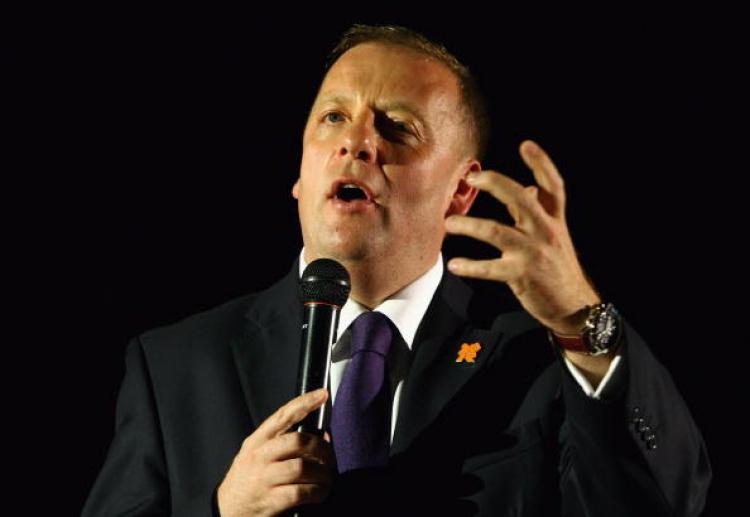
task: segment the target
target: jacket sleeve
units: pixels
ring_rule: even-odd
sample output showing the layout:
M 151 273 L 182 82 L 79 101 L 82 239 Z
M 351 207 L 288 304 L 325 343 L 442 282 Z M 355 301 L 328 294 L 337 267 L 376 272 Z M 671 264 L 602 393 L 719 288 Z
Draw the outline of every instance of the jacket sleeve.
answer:
M 149 373 L 142 346 L 138 338 L 133 338 L 126 347 L 125 358 L 126 371 L 117 397 L 115 433 L 103 465 L 84 504 L 81 517 L 146 516 L 216 517 L 214 493 L 202 494 L 176 508 L 171 508 L 169 480 L 158 414 Z
M 618 387 L 599 400 L 586 396 L 563 362 L 562 354 L 558 354 L 562 369 L 562 391 L 565 416 L 559 435 L 560 449 L 559 468 L 563 515 L 586 516 L 610 515 L 697 516 L 703 510 L 712 472 L 705 444 L 699 430 L 668 372 L 656 359 L 644 341 L 628 323 L 624 321 L 623 359 L 615 373 L 614 386 Z

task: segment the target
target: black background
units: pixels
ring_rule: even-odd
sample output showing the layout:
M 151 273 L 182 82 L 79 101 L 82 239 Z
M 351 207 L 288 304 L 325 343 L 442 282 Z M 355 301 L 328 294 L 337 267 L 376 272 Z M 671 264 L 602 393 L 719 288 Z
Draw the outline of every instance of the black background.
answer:
M 442 42 L 475 72 L 489 100 L 493 127 L 490 151 L 484 165 L 529 184 L 533 178 L 518 156 L 518 144 L 529 137 L 547 149 L 567 183 L 569 225 L 583 264 L 605 298 L 613 300 L 671 372 L 707 442 L 715 474 L 706 515 L 719 514 L 736 489 L 727 467 L 744 437 L 735 419 L 744 378 L 729 365 L 739 366 L 747 339 L 742 331 L 742 301 L 730 302 L 746 283 L 739 253 L 743 165 L 738 148 L 728 144 L 736 84 L 732 78 L 739 66 L 728 13 L 636 11 L 615 13 L 467 12 L 432 9 L 410 14 L 356 14 L 331 8 L 308 14 L 290 6 L 284 14 L 180 12 L 71 11 L 6 18 L 1 64 L 6 71 L 7 172 L 4 209 L 13 241 L 9 282 L 28 318 L 12 320 L 20 331 L 13 347 L 29 370 L 17 392 L 32 395 L 17 408 L 25 423 L 19 433 L 33 441 L 31 456 L 23 454 L 23 485 L 64 514 L 78 514 L 112 439 L 115 397 L 124 371 L 123 352 L 128 338 L 269 285 L 289 269 L 301 246 L 294 199 L 289 192 L 298 171 L 303 124 L 323 71 L 324 56 L 352 22 L 404 24 Z M 486 256 L 488 249 L 456 238 L 446 245 L 446 255 Z M 474 213 L 484 216 L 507 217 L 502 206 L 482 196 Z

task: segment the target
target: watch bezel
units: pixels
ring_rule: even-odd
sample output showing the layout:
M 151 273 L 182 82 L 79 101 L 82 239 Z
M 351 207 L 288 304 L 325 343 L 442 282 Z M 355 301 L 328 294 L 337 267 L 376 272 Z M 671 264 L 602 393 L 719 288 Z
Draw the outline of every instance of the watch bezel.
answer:
M 603 355 L 610 352 L 616 345 L 619 341 L 622 330 L 621 319 L 619 313 L 612 303 L 601 303 L 590 307 L 589 315 L 585 324 L 585 329 L 582 336 L 591 356 Z M 608 320 L 608 328 L 614 327 L 614 331 L 606 335 L 596 332 L 604 319 Z

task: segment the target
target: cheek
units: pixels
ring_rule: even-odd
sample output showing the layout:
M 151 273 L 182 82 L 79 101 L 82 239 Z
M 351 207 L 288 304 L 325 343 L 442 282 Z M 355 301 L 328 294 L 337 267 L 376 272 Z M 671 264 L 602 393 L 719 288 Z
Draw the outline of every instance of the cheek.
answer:
M 312 150 L 306 150 L 303 154 L 300 165 L 299 187 L 298 190 L 301 196 L 310 195 L 319 187 L 323 176 L 322 172 L 321 157 Z
M 442 228 L 444 216 L 447 209 L 445 190 L 428 183 L 416 184 L 412 182 L 401 190 L 398 200 L 397 207 L 398 213 L 396 217 L 399 221 L 399 227 L 406 233 L 414 234 L 416 228 L 426 229 Z
M 306 177 L 311 175 L 312 169 L 313 160 L 311 151 L 305 150 L 303 153 L 300 164 L 300 179 L 304 182 Z
M 452 197 L 451 180 L 448 174 L 442 171 L 436 174 L 434 169 L 415 170 L 411 169 L 402 174 L 403 179 L 398 187 L 400 203 L 408 209 L 410 205 L 415 211 L 424 212 L 429 211 L 442 213 L 449 203 Z

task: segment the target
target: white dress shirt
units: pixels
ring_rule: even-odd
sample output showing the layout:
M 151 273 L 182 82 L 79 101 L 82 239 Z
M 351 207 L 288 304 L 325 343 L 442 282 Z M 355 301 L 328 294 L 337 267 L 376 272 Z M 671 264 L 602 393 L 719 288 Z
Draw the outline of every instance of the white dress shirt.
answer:
M 443 275 L 443 258 L 441 253 L 435 264 L 421 276 L 391 296 L 373 309 L 386 315 L 394 324 L 401 335 L 389 357 L 393 362 L 389 364 L 392 384 L 396 386 L 393 396 L 391 427 L 391 442 L 393 438 L 401 393 L 405 374 L 404 365 L 409 362 L 403 360 L 403 356 L 411 351 L 417 329 L 424 316 Z M 349 298 L 341 309 L 337 331 L 338 339 L 333 348 L 330 375 L 331 398 L 334 404 L 338 388 L 349 360 L 349 349 L 351 338 L 349 327 L 356 317 L 369 309 Z M 595 392 L 589 382 L 575 365 L 565 357 L 565 361 L 572 374 L 588 396 L 598 399 L 621 359 L 619 353 L 613 360 L 608 371 Z M 300 254 L 299 273 L 300 278 L 308 263 L 304 261 L 304 247 Z M 407 352 L 403 350 L 404 345 L 408 348 Z

